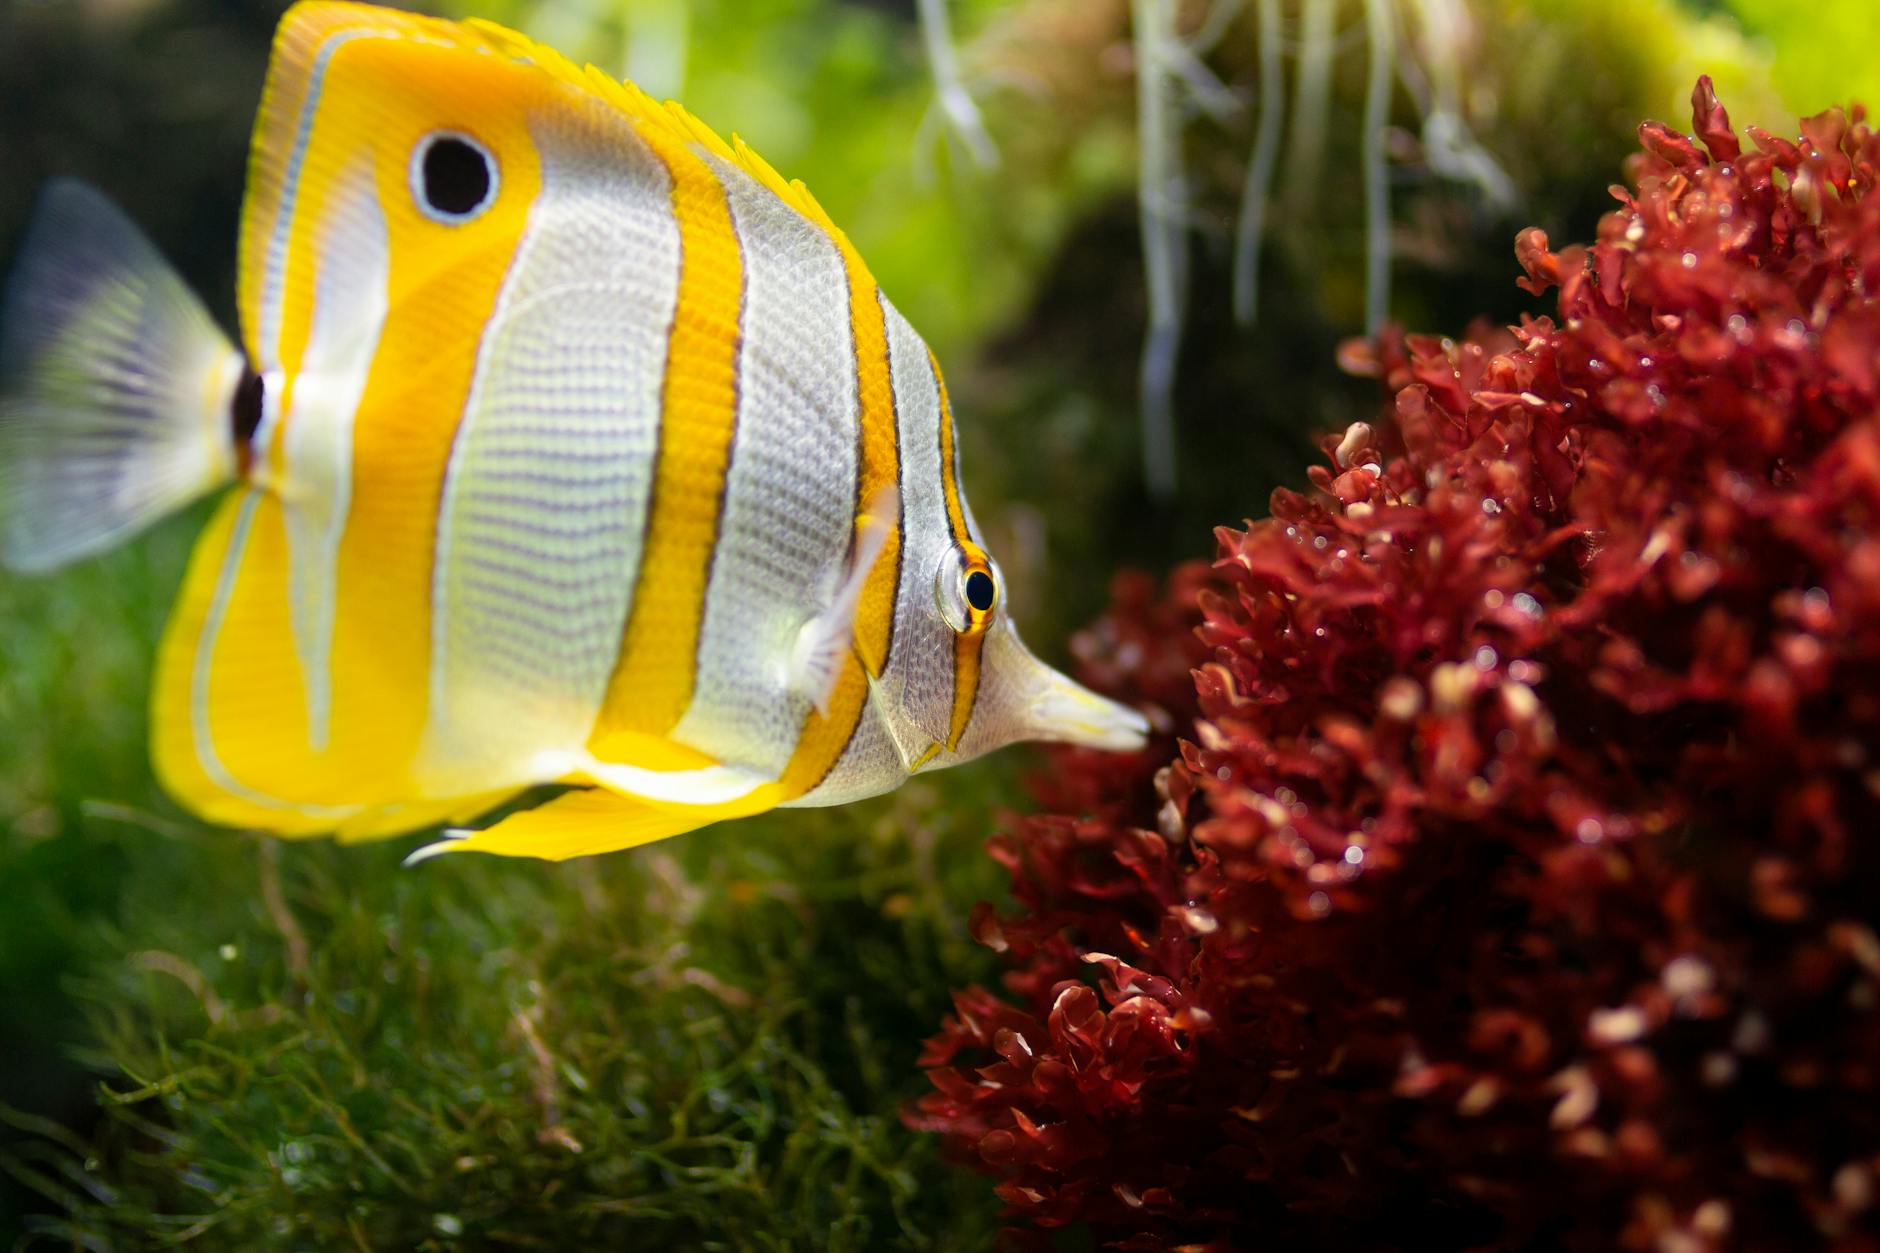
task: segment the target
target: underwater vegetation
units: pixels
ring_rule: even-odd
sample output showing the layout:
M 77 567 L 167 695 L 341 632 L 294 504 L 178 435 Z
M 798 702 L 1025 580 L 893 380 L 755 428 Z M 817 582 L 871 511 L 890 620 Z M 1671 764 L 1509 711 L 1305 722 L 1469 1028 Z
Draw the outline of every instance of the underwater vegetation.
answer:
M 1693 96 L 1694 139 L 1652 122 L 1593 244 L 1555 249 L 1536 229 L 1516 240 L 1523 287 L 1556 294 L 1553 313 L 1453 340 L 1391 332 L 1347 348 L 1348 367 L 1379 376 L 1390 399 L 1379 419 L 1326 439 L 1308 491 L 1277 490 L 1267 519 L 1219 533 L 1216 560 L 1183 568 L 1160 595 L 1140 577 L 1120 581 L 1111 611 L 1080 638 L 1086 680 L 1150 707 L 1165 736 L 1124 771 L 1090 753 L 1060 752 L 1039 786 L 1047 807 L 992 843 L 1017 905 L 975 914 L 974 934 L 1007 962 L 1004 994 L 969 986 L 922 1058 L 935 1087 L 907 1115 L 997 1181 L 1015 1246 L 1050 1248 L 1049 1230 L 1082 1221 L 1103 1245 L 1134 1249 L 1404 1247 L 1639 1249 L 1873 1247 L 1880 1164 L 1880 852 L 1872 838 L 1880 772 L 1880 139 L 1858 109 L 1806 118 L 1796 141 L 1754 127 L 1739 141 L 1706 78 Z
M 1872 1244 L 1874 894 L 1870 829 L 1873 662 L 1865 446 L 1869 320 L 1846 278 L 1870 263 L 1865 130 L 1736 158 L 1729 176 L 1664 133 L 1629 191 L 1652 248 L 1527 246 L 1536 296 L 1510 283 L 1509 240 L 1528 222 L 1556 241 L 1591 239 L 1636 120 L 1677 108 L 1706 71 L 1737 117 L 1775 128 L 1830 101 L 1877 97 L 1867 0 L 1484 0 L 1392 2 L 1388 31 L 1361 0 L 440 0 L 444 14 L 492 18 L 688 106 L 810 185 L 947 367 L 973 500 L 1012 580 L 1027 639 L 1156 718 L 1156 743 L 1136 756 L 999 757 L 840 811 L 776 813 L 605 860 L 398 866 L 406 847 L 287 846 L 193 823 L 162 798 L 145 764 L 150 653 L 202 512 L 52 581 L 0 580 L 0 1247 L 982 1249 L 996 1240 L 1060 1247 L 1800 1247 Z M 0 250 L 44 178 L 75 173 L 117 196 L 201 291 L 227 292 L 246 138 L 277 6 L 191 0 L 53 0 L 0 7 Z M 1140 431 L 1152 285 L 1176 276 L 1169 409 L 1174 496 L 1148 496 Z M 1354 346 L 1385 254 L 1389 314 L 1404 326 L 1470 329 L 1456 346 L 1392 331 Z M 1773 228 L 1738 245 L 1658 210 L 1702 202 Z M 1607 306 L 1578 258 L 1619 253 L 1629 301 Z M 1393 49 L 1383 130 L 1365 124 L 1377 36 Z M 1161 148 L 1143 134 L 1142 41 L 1155 42 Z M 1818 224 L 1800 171 L 1846 160 L 1848 183 L 1817 182 Z M 1754 297 L 1727 310 L 1702 294 L 1749 275 Z M 1364 177 L 1382 152 L 1384 250 Z M 1298 467 L 1323 431 L 1339 432 L 1307 486 Z M 1186 266 L 1149 277 L 1145 245 Z

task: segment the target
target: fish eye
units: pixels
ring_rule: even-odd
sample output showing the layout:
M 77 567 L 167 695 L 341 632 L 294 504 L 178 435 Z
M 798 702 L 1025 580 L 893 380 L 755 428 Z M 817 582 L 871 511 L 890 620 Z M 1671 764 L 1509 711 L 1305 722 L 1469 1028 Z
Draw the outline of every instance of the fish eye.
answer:
M 498 172 L 495 158 L 485 146 L 468 136 L 451 130 L 427 134 L 414 149 L 410 175 L 413 194 L 420 209 L 430 218 L 448 225 L 460 225 L 480 216 L 494 201 L 498 185 Z
M 975 545 L 969 543 L 963 547 L 955 549 L 951 560 L 943 562 L 938 572 L 936 592 L 942 616 L 953 630 L 964 635 L 979 634 L 990 625 L 998 599 L 998 580 L 995 568 L 986 554 Z

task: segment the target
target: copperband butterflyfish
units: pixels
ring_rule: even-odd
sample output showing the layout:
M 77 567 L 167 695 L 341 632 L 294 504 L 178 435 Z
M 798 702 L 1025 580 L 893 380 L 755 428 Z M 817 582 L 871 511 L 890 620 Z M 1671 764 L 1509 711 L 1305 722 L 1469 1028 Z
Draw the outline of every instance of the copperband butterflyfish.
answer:
M 0 307 L 0 560 L 15 570 L 47 570 L 115 545 L 205 494 L 224 492 L 196 546 L 160 647 L 150 709 L 157 776 L 183 807 L 212 822 L 288 835 L 380 836 L 473 819 L 542 784 L 571 786 L 552 800 L 426 848 L 559 858 L 618 849 L 779 806 L 838 805 L 1025 738 L 1124 750 L 1140 743 L 1145 721 L 1036 661 L 1014 633 L 1002 570 L 987 552 L 960 484 L 955 418 L 935 359 L 810 193 L 684 112 L 502 28 L 329 0 L 305 0 L 279 24 L 251 149 L 238 252 L 238 346 L 120 211 L 81 183 L 46 188 Z

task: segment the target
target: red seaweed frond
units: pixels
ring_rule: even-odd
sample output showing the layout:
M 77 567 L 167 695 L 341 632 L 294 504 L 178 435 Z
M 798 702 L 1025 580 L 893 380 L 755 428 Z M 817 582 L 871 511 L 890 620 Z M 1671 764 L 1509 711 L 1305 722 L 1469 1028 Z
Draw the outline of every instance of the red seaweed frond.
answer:
M 1086 679 L 1157 711 L 1165 737 L 1133 760 L 1063 752 L 1039 792 L 1052 809 L 993 841 L 1019 905 L 1008 917 L 981 906 L 973 932 L 1010 961 L 1005 997 L 971 988 L 922 1058 L 935 1087 L 907 1116 L 997 1177 L 1018 1244 L 1077 1220 L 1119 1248 L 1398 1247 L 1706 1249 L 1880 1242 L 1880 839 L 1880 194 L 1880 142 L 1858 114 L 1820 113 L 1790 142 L 1753 130 L 1745 151 L 1705 79 L 1692 100 L 1696 141 L 1652 123 L 1593 245 L 1557 250 L 1535 229 L 1515 244 L 1526 288 L 1557 291 L 1555 315 L 1455 341 L 1390 334 L 1345 356 L 1382 377 L 1392 399 L 1379 421 L 1328 439 L 1308 493 L 1276 492 L 1267 519 L 1220 534 L 1217 561 L 1179 572 L 1161 598 L 1132 578 L 1081 644 Z

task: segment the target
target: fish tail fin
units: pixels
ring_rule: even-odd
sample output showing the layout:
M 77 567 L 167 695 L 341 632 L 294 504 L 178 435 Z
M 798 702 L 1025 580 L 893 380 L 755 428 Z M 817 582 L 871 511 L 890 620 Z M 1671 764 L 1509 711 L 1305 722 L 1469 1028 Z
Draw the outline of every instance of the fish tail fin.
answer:
M 100 193 L 82 183 L 59 179 L 44 189 L 0 302 L 0 564 L 21 571 L 48 571 L 112 546 L 232 479 L 237 471 L 235 416 L 239 393 L 259 399 L 244 359 L 178 275 L 121 211 Z

